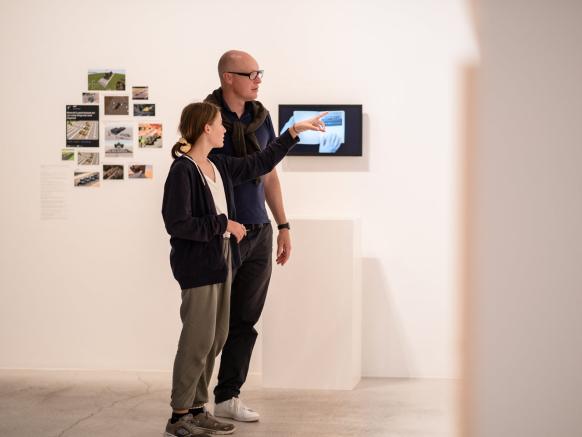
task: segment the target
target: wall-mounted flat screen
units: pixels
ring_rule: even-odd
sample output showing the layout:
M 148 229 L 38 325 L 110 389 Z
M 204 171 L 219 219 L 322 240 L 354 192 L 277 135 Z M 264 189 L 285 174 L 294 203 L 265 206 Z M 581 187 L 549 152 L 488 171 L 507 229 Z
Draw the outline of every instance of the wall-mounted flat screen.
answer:
M 344 105 L 330 104 L 296 105 L 284 104 L 279 106 L 279 132 L 282 133 L 295 123 L 312 117 L 324 111 L 329 113 L 322 119 L 326 125 L 326 132 L 317 132 L 311 131 L 303 132 L 299 135 L 300 141 L 289 153 L 289 155 L 302 156 L 362 156 L 362 105 Z

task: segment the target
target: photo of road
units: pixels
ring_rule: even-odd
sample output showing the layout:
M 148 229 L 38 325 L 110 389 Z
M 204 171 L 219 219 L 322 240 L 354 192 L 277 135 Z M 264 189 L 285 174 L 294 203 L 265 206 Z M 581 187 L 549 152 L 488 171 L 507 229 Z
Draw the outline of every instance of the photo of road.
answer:
M 134 104 L 134 116 L 155 116 L 155 104 Z
M 129 96 L 104 96 L 104 115 L 129 115 Z
M 99 187 L 100 180 L 99 177 L 99 172 L 74 172 L 74 187 L 80 186 L 89 187 Z
M 123 91 L 126 89 L 125 84 L 125 70 L 100 70 L 89 70 L 88 75 L 88 90 L 119 90 Z
M 98 121 L 67 121 L 67 140 L 98 140 Z
M 77 164 L 80 165 L 98 165 L 99 163 L 99 153 L 95 152 L 78 152 L 78 157 Z
M 124 178 L 124 174 L 123 165 L 103 165 L 103 179 L 106 180 L 123 180 Z
M 148 100 L 149 93 L 148 88 L 147 86 L 136 86 L 132 87 L 132 98 L 135 100 Z
M 140 123 L 138 127 L 138 143 L 140 148 L 162 148 L 162 124 L 158 123 Z

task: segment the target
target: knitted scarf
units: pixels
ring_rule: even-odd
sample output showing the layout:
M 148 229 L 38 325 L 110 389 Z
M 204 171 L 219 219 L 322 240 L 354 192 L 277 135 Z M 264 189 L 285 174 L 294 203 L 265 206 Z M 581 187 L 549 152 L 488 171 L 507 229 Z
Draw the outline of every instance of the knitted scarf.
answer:
M 231 137 L 234 148 L 234 156 L 239 157 L 243 157 L 261 150 L 255 133 L 258 128 L 263 125 L 269 113 L 267 109 L 259 101 L 251 101 L 253 120 L 247 125 L 241 123 L 240 120 L 231 121 L 228 117 L 225 109 L 223 105 L 222 89 L 218 88 L 208 95 L 205 101 L 216 105 L 221 108 L 223 124 L 227 132 Z

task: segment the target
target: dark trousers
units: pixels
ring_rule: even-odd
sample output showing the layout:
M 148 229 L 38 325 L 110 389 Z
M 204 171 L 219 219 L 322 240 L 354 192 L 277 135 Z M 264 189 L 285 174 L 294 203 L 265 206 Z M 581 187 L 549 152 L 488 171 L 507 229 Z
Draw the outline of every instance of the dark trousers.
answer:
M 260 229 L 249 231 L 246 236 L 240 243 L 241 265 L 233 273 L 231 296 L 229 331 L 222 353 L 217 385 L 214 390 L 215 402 L 219 403 L 238 396 L 247 376 L 252 353 L 257 336 L 257 332 L 254 327 L 260 317 L 265 302 L 272 269 L 272 248 L 273 232 L 271 224 L 267 224 Z

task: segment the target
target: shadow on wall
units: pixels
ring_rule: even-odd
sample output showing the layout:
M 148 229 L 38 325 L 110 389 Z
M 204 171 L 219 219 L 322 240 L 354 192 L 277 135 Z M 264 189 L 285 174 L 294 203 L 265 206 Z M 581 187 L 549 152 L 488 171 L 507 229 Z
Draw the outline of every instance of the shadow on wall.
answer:
M 362 315 L 362 376 L 367 377 L 410 377 L 416 373 L 410 349 L 398 311 L 394 301 L 391 297 L 391 291 L 381 264 L 377 258 L 362 258 Z
M 369 115 L 363 112 L 362 117 L 362 157 L 346 156 L 290 156 L 283 160 L 282 165 L 285 172 L 369 172 L 370 151 L 368 134 L 369 130 Z

